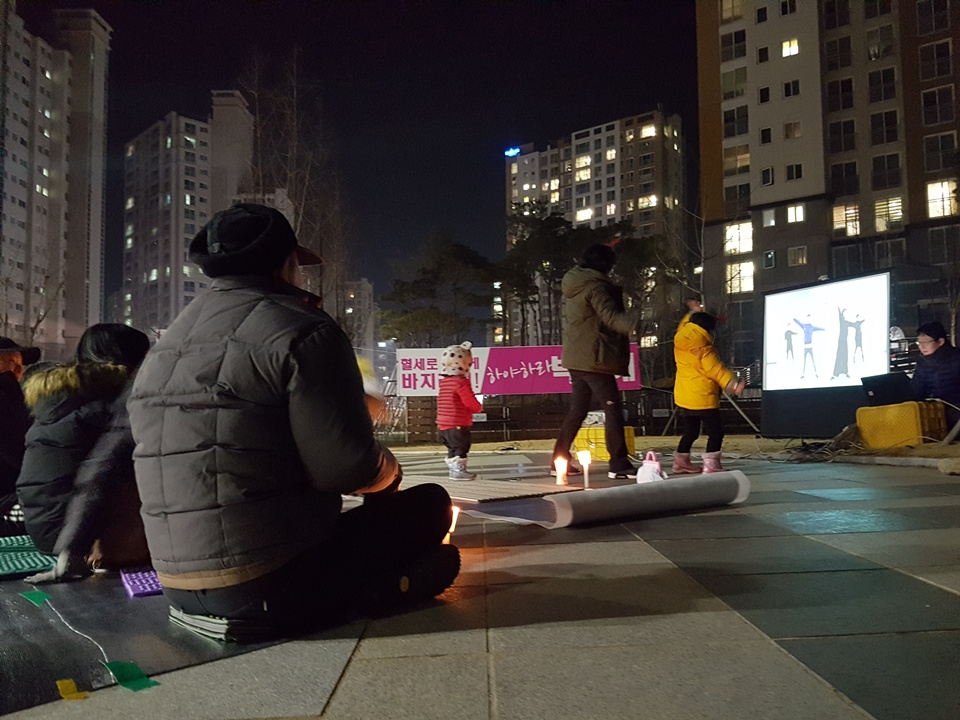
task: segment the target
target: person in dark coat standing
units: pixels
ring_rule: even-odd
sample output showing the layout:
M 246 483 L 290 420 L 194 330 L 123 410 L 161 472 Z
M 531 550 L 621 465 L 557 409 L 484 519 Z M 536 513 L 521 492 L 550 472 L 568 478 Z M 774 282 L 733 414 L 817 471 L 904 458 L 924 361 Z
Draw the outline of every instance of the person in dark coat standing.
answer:
M 911 393 L 916 400 L 935 398 L 943 400 L 948 432 L 960 418 L 960 354 L 960 350 L 952 345 L 946 337 L 946 331 L 941 323 L 935 321 L 920 325 L 917 330 L 917 341 L 921 355 L 917 363 L 911 382 Z
M 76 495 L 78 473 L 85 460 L 111 425 L 117 410 L 115 404 L 149 348 L 149 340 L 143 332 L 121 324 L 106 323 L 94 325 L 86 330 L 79 341 L 75 362 L 68 365 L 57 365 L 32 373 L 24 382 L 24 396 L 35 422 L 27 433 L 24 460 L 17 483 L 17 491 L 27 530 L 35 546 L 43 552 L 54 553 L 72 498 Z M 118 473 L 132 479 L 132 454 L 117 466 L 100 468 L 105 474 L 91 479 L 95 482 L 109 482 L 107 474 Z M 135 504 L 128 513 L 128 524 L 138 525 L 137 508 Z M 81 559 L 90 556 L 94 537 L 80 555 Z M 84 478 L 82 488 L 86 491 L 90 478 Z M 146 558 L 142 549 L 138 558 L 142 563 Z M 107 557 L 104 566 L 116 566 Z
M 336 622 L 352 611 L 381 613 L 433 597 L 451 585 L 461 567 L 457 547 L 443 544 L 453 518 L 450 497 L 440 485 L 424 484 L 400 491 L 401 469 L 394 455 L 375 439 L 360 372 L 349 338 L 303 286 L 300 264 L 319 264 L 320 258 L 301 247 L 283 213 L 262 205 L 246 203 L 218 212 L 190 243 L 190 256 L 213 281 L 210 290 L 185 308 L 154 346 L 137 375 L 128 405 L 135 442 L 134 462 L 150 556 L 168 602 L 180 613 L 253 623 L 283 632 L 296 632 Z M 341 513 L 344 493 L 364 497 L 362 506 Z
M 26 434 L 31 422 L 20 385 L 24 372 L 24 366 L 36 363 L 40 356 L 40 349 L 33 347 L 22 347 L 8 337 L 0 337 L 0 517 L 8 514 L 17 501 L 16 492 L 16 482 L 23 460 Z
M 639 322 L 639 313 L 625 311 L 622 289 L 608 277 L 616 261 L 616 251 L 608 245 L 596 244 L 587 248 L 580 263 L 565 274 L 561 282 L 563 297 L 563 346 L 561 364 L 570 371 L 572 390 L 570 407 L 561 427 L 553 452 L 553 459 L 562 458 L 568 461 L 568 474 L 581 474 L 581 470 L 570 463 L 570 447 L 593 402 L 601 405 L 605 413 L 605 443 L 610 456 L 608 471 L 609 478 L 635 478 L 637 471 L 628 457 L 624 432 L 624 420 L 620 394 L 615 377 L 628 374 L 630 361 L 629 338 Z

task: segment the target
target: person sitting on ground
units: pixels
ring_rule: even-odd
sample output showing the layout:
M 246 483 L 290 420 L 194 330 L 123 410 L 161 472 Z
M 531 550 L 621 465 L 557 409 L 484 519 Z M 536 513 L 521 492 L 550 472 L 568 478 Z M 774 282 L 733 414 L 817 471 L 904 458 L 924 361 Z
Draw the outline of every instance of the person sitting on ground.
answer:
M 918 400 L 935 398 L 944 402 L 944 411 L 948 432 L 960 419 L 960 349 L 953 346 L 947 338 L 944 326 L 939 322 L 934 321 L 920 325 L 917 330 L 917 342 L 921 356 L 917 362 L 911 382 L 911 395 Z
M 553 459 L 563 458 L 568 464 L 567 475 L 579 475 L 583 472 L 571 462 L 570 448 L 593 402 L 601 404 L 604 411 L 606 448 L 609 455 L 608 475 L 610 479 L 636 478 L 637 470 L 629 459 L 625 439 L 623 410 L 616 377 L 628 375 L 630 359 L 629 337 L 638 325 L 639 312 L 625 310 L 622 287 L 615 284 L 609 277 L 616 261 L 616 251 L 608 245 L 596 244 L 587 248 L 580 263 L 565 274 L 561 283 L 563 298 L 563 344 L 561 365 L 570 371 L 572 390 L 569 410 L 562 424 L 553 452 Z
M 24 372 L 24 366 L 36 363 L 40 356 L 40 349 L 33 347 L 22 347 L 10 338 L 0 336 L 0 516 L 6 516 L 16 503 L 16 481 L 22 465 L 26 434 L 31 422 L 20 385 Z
M 98 473 L 79 472 L 89 458 L 103 436 L 112 434 L 111 425 L 119 409 L 116 404 L 149 348 L 149 338 L 140 331 L 122 324 L 105 323 L 92 326 L 81 335 L 74 364 L 54 365 L 32 373 L 24 380 L 24 395 L 35 422 L 27 433 L 24 462 L 16 485 L 27 531 L 36 547 L 44 553 L 59 553 L 58 543 L 70 504 L 77 498 L 78 507 L 89 504 L 92 496 L 102 497 L 95 506 L 105 520 L 91 522 L 94 535 L 75 551 L 70 574 L 85 574 L 87 559 L 92 564 L 113 569 L 147 561 L 135 487 L 132 481 L 132 454 L 109 466 L 97 463 Z M 98 484 L 121 488 L 104 498 Z M 60 579 L 60 575 L 38 581 Z
M 128 405 L 135 444 L 134 461 L 148 546 L 163 592 L 172 607 L 189 615 L 214 616 L 294 633 L 339 621 L 353 611 L 381 613 L 441 594 L 460 572 L 457 547 L 442 544 L 452 522 L 452 504 L 444 488 L 431 483 L 400 491 L 401 467 L 392 453 L 375 440 L 360 371 L 347 335 L 319 306 L 319 298 L 303 290 L 302 264 L 319 264 L 320 258 L 299 246 L 293 230 L 282 212 L 247 202 L 217 213 L 190 243 L 190 257 L 212 281 L 211 288 L 182 311 L 150 352 L 137 376 Z M 341 513 L 342 494 L 364 496 L 363 505 Z
M 706 473 L 721 472 L 721 449 L 724 436 L 719 407 L 719 392 L 721 388 L 734 395 L 740 395 L 745 386 L 722 362 L 713 345 L 713 336 L 718 320 L 707 312 L 692 312 L 681 322 L 674 339 L 674 353 L 677 370 L 674 390 L 675 402 L 682 412 L 685 430 L 675 451 L 672 471 L 676 474 L 701 473 L 701 467 L 691 464 L 690 453 L 693 443 L 700 436 L 701 422 L 708 437 L 702 472 Z

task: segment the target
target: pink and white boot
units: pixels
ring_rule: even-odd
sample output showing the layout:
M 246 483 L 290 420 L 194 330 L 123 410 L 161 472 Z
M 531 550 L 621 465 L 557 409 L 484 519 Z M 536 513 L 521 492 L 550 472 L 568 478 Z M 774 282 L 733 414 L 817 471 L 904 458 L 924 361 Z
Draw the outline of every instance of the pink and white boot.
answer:
M 702 467 L 695 465 L 691 461 L 691 456 L 689 452 L 685 453 L 675 452 L 673 456 L 672 474 L 697 474 L 701 472 Z
M 704 453 L 702 457 L 703 461 L 703 473 L 705 474 L 721 472 L 725 472 L 727 469 L 721 466 L 721 453 L 720 451 Z

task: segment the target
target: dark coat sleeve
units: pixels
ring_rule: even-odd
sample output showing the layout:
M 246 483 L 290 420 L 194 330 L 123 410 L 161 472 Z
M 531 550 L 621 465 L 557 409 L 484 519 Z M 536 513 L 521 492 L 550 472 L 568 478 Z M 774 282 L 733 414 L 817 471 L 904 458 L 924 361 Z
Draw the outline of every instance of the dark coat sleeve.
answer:
M 18 381 L 12 372 L 0 373 L 0 498 L 15 492 L 15 485 L 23 460 L 26 434 L 31 422 Z
M 392 455 L 386 453 L 374 437 L 372 422 L 366 406 L 361 374 L 349 339 L 337 326 L 324 326 L 312 332 L 293 351 L 294 368 L 289 390 L 289 423 L 300 457 L 312 485 L 319 491 L 352 494 L 375 483 L 382 472 L 381 466 L 388 457 L 393 465 Z
M 111 406 L 112 415 L 110 424 L 79 467 L 75 478 L 74 491 L 67 508 L 63 527 L 56 542 L 55 552 L 66 550 L 79 554 L 86 554 L 102 530 L 102 523 L 111 498 L 119 485 L 135 482 L 132 454 L 135 446 L 131 430 L 129 416 L 126 405 L 132 385 L 132 380 Z

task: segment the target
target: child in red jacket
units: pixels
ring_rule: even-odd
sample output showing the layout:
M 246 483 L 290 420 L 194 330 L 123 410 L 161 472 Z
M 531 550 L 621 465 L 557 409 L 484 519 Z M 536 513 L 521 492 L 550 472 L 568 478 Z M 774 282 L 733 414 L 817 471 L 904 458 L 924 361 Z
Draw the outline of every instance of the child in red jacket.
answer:
M 470 480 L 475 478 L 476 474 L 467 471 L 467 454 L 471 446 L 471 428 L 473 421 L 473 413 L 482 411 L 482 406 L 473 393 L 468 375 L 472 363 L 471 342 L 466 341 L 458 345 L 452 345 L 446 348 L 441 357 L 441 375 L 437 411 L 437 423 L 442 441 L 448 450 L 446 462 L 449 467 L 449 479 Z

